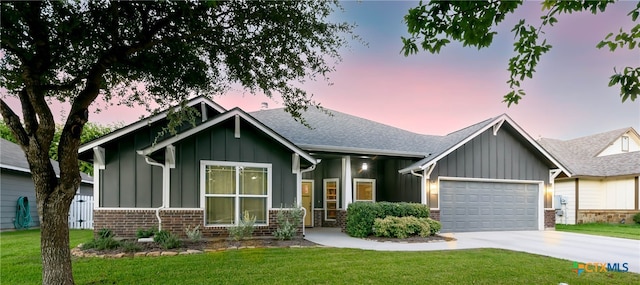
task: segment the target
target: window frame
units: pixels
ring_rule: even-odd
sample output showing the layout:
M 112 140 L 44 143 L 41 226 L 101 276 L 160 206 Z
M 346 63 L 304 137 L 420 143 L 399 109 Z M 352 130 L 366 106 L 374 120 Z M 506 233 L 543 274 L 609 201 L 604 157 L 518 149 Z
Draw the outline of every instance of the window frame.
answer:
M 338 210 L 341 209 L 339 201 L 340 193 L 340 178 L 328 178 L 323 180 L 323 195 L 324 221 L 337 221 L 337 216 Z M 335 199 L 330 199 L 332 200 L 327 199 L 327 183 L 335 183 L 336 187 Z M 335 209 L 328 209 L 328 202 L 333 202 L 336 204 Z M 335 218 L 329 218 L 329 211 L 335 211 Z
M 362 178 L 354 178 L 353 181 L 353 201 L 355 202 L 359 201 L 368 202 L 376 202 L 376 179 Z M 358 191 L 357 186 L 358 182 L 372 183 L 372 187 L 371 200 L 361 200 L 357 199 L 358 193 Z
M 266 163 L 240 162 L 226 161 L 218 161 L 200 160 L 200 207 L 204 210 L 203 219 L 203 225 L 206 227 L 220 227 L 237 226 L 242 216 L 240 212 L 240 198 L 266 198 L 266 209 L 265 217 L 266 223 L 255 223 L 256 226 L 269 226 L 269 212 L 272 208 L 272 164 Z M 209 166 L 220 166 L 235 167 L 235 194 L 206 194 L 206 168 Z M 207 224 L 207 214 L 206 199 L 209 197 L 230 197 L 234 198 L 234 219 L 235 223 L 229 224 Z M 244 167 L 251 168 L 263 168 L 267 170 L 267 190 L 265 195 L 247 194 L 240 194 L 242 182 L 240 184 L 240 168 Z
M 629 152 L 630 142 L 630 137 L 625 135 L 621 136 L 621 151 L 624 152 Z

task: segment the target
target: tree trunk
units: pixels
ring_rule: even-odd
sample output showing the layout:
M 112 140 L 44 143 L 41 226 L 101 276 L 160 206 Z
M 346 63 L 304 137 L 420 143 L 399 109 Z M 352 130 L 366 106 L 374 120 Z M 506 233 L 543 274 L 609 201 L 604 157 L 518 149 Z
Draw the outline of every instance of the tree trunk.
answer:
M 69 237 L 68 214 L 71 201 L 73 197 L 72 195 L 70 200 L 66 195 L 58 195 L 54 197 L 50 195 L 47 203 L 38 202 L 39 211 L 41 214 L 41 246 L 42 268 L 42 278 L 43 284 L 74 284 L 69 243 Z

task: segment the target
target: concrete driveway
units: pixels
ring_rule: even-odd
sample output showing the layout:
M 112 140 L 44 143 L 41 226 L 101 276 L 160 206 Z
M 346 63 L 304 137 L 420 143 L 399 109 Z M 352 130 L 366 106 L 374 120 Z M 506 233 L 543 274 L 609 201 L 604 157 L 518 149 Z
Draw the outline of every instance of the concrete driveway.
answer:
M 343 248 L 357 248 L 370 250 L 393 251 L 418 251 L 487 248 L 497 248 L 525 252 L 585 263 L 589 262 L 602 263 L 628 263 L 629 271 L 640 273 L 640 240 L 635 240 L 553 231 L 512 231 L 456 233 L 444 235 L 455 237 L 456 241 L 447 242 L 413 243 L 380 242 L 349 237 L 335 228 L 317 228 L 313 229 L 307 229 L 305 238 L 313 242 L 327 246 Z

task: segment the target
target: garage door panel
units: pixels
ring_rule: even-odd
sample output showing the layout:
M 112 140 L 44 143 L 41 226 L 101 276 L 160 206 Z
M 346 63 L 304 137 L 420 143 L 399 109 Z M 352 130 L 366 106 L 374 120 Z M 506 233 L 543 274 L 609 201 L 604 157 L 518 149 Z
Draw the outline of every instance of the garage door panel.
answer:
M 443 232 L 485 231 L 506 230 L 538 230 L 538 197 L 539 185 L 532 183 L 513 183 L 466 181 L 451 181 L 443 180 L 440 184 L 440 216 Z

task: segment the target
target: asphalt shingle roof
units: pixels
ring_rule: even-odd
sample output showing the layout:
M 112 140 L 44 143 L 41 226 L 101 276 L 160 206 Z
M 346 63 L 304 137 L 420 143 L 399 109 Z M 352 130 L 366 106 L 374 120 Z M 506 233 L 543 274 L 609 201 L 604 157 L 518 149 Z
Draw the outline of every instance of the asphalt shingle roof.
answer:
M 625 128 L 564 141 L 555 139 L 543 138 L 539 140 L 539 143 L 566 166 L 573 176 L 584 176 L 607 177 L 612 176 L 635 175 L 640 174 L 640 152 L 633 152 L 602 156 L 598 157 L 597 155 L 618 138 L 629 131 L 634 130 L 631 128 Z
M 25 170 L 28 172 L 30 168 L 25 155 L 23 151 L 20 146 L 14 143 L 4 139 L 0 138 L 0 164 L 4 166 L 18 170 Z M 81 178 L 83 182 L 93 182 L 93 178 L 86 174 L 81 172 Z M 57 161 L 51 160 L 52 165 L 57 176 L 59 176 L 60 172 L 59 166 Z
M 340 112 L 332 110 L 328 110 L 332 115 L 331 117 L 319 109 L 311 107 L 301 115 L 311 125 L 311 129 L 297 122 L 283 108 L 257 111 L 250 114 L 275 131 L 299 146 L 309 149 L 329 149 L 342 150 L 346 153 L 350 150 L 365 150 L 373 152 L 390 153 L 427 157 L 433 157 L 445 151 L 485 126 L 495 118 L 489 119 L 444 136 L 425 135 L 415 133 Z

